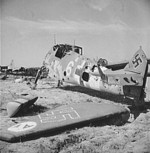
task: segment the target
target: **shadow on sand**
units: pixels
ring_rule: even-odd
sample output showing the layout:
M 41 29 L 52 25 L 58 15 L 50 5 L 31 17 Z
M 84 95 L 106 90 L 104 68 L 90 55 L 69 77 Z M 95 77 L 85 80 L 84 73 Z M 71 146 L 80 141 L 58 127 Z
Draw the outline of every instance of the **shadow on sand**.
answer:
M 100 92 L 95 90 L 86 88 L 79 86 L 71 86 L 67 85 L 69 86 L 60 87 L 59 89 L 65 90 L 68 91 L 83 93 L 88 95 L 102 99 L 107 100 L 113 101 L 115 103 L 120 103 L 127 106 L 130 110 L 131 114 L 133 114 L 135 120 L 140 114 L 141 113 L 146 113 L 149 108 L 150 110 L 150 103 L 148 102 L 145 103 L 145 107 L 139 108 L 136 107 L 132 104 L 134 104 L 133 100 L 126 98 L 125 98 L 122 96 L 112 94 L 104 92 Z M 51 104 L 51 108 L 46 107 L 41 105 L 34 105 L 27 110 L 29 111 L 18 112 L 15 117 L 26 116 L 34 116 L 40 113 L 42 113 L 60 106 L 62 104 L 57 104 L 57 103 L 55 104 Z
M 87 88 L 79 86 L 63 86 L 65 87 L 61 87 L 61 89 L 69 91 L 78 92 L 86 94 L 94 97 L 101 98 L 101 99 L 113 101 L 115 103 L 120 103 L 126 105 L 130 110 L 131 114 L 135 115 L 134 116 L 134 120 L 135 119 L 141 114 L 139 113 L 146 113 L 149 108 L 150 110 L 150 102 L 145 102 L 145 106 L 140 108 L 141 107 L 135 107 L 134 105 L 134 101 L 128 98 L 123 97 L 125 96 L 111 94 L 111 93 L 102 92 Z
M 82 93 L 95 97 L 103 99 L 112 101 L 116 103 L 120 103 L 130 105 L 134 104 L 132 103 L 134 102 L 130 99 L 123 97 L 125 96 L 111 94 L 111 93 L 102 92 L 87 88 L 79 86 L 63 86 L 65 87 L 61 87 L 61 89 L 69 91 L 78 92 Z
M 51 104 L 51 108 L 46 107 L 41 105 L 34 105 L 28 108 L 28 112 L 27 110 L 21 111 L 23 112 L 19 112 L 14 116 L 17 117 L 32 116 L 39 115 L 37 114 L 43 113 L 51 109 L 53 109 L 60 106 L 60 104 L 56 104 L 58 103 L 54 104 Z

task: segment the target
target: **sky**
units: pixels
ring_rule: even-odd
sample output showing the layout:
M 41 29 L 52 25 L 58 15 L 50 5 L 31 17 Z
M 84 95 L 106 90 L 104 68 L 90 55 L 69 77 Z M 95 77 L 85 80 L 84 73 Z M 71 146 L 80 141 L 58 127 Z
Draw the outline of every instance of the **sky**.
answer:
M 21 66 L 28 67 L 41 66 L 46 54 L 54 44 L 54 34 L 57 43 L 75 44 L 84 48 L 83 49 L 84 55 L 90 58 L 103 58 L 113 62 L 125 60 L 129 60 L 138 49 L 140 45 L 150 59 L 150 0 L 0 0 L 0 27 L 1 29 L 0 34 L 1 38 L 0 45 L 0 65 L 9 65 L 12 59 L 14 60 L 15 66 Z

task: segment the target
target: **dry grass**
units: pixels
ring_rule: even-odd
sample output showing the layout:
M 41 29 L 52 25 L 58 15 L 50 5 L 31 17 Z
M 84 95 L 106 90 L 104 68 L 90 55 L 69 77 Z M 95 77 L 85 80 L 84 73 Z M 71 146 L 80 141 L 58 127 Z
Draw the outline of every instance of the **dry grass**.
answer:
M 124 125 L 120 126 L 111 125 L 107 124 L 100 124 L 88 126 L 76 129 L 69 130 L 58 134 L 53 136 L 49 136 L 29 141 L 16 143 L 7 143 L 0 140 L 0 152 L 4 153 L 8 152 L 15 153 L 53 153 L 75 153 L 73 152 L 82 153 L 100 153 L 98 152 L 117 153 L 125 152 L 127 153 L 132 152 L 139 153 L 150 152 L 150 114 L 150 106 L 147 101 L 146 110 L 138 111 L 131 107 L 131 113 L 134 113 L 129 120 L 129 122 Z M 0 108 L 0 112 L 1 118 L 7 115 L 6 109 L 6 104 L 10 101 L 14 99 L 23 93 L 36 94 L 39 98 L 37 102 L 35 107 L 29 110 L 28 115 L 32 115 L 40 113 L 58 106 L 63 104 L 74 103 L 80 103 L 93 102 L 97 103 L 101 101 L 104 101 L 112 103 L 117 103 L 124 106 L 132 104 L 132 102 L 127 100 L 122 97 L 99 92 L 75 86 L 67 86 L 60 88 L 55 88 L 56 84 L 53 82 L 50 83 L 45 80 L 40 80 L 36 90 L 32 90 L 27 86 L 27 82 L 19 83 L 14 83 L 14 79 L 9 79 L 0 82 Z M 133 115 L 137 116 L 133 121 Z

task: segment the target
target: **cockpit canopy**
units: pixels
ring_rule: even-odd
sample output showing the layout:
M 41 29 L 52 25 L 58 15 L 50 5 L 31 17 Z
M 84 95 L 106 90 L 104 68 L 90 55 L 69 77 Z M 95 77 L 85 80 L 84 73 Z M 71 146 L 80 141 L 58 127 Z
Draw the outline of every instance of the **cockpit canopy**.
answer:
M 50 62 L 53 58 L 54 57 L 61 59 L 67 54 L 69 54 L 69 52 L 76 52 L 78 54 L 82 55 L 82 47 L 72 45 L 64 44 L 56 44 L 58 45 L 54 45 L 48 53 L 47 53 L 43 62 L 43 66 L 44 65 L 50 64 Z
M 56 51 L 55 57 L 56 56 L 57 58 L 61 58 L 60 59 L 66 55 L 66 53 L 71 52 L 69 51 L 73 51 L 81 55 L 82 55 L 82 47 L 69 45 L 67 44 L 58 44 L 54 46 L 53 47 L 53 51 Z

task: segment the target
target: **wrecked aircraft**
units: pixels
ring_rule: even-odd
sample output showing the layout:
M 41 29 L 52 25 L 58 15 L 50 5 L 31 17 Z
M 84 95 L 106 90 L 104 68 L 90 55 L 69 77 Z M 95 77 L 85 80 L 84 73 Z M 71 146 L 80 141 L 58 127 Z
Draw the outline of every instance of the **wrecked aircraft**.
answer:
M 127 97 L 134 98 L 135 106 L 144 106 L 144 90 L 146 82 L 148 69 L 148 64 L 146 56 L 144 52 L 141 48 L 137 51 L 130 61 L 128 61 L 124 67 L 113 71 L 109 68 L 108 61 L 101 59 L 97 62 L 83 56 L 82 53 L 82 48 L 78 46 L 73 46 L 65 44 L 58 44 L 53 47 L 47 54 L 41 68 L 38 72 L 35 79 L 35 86 L 43 70 L 47 69 L 49 71 L 48 75 L 52 78 L 58 80 L 58 82 L 65 82 L 100 91 L 102 91 L 118 95 L 122 95 Z M 130 114 L 130 110 L 123 106 L 110 103 L 100 102 L 102 103 L 83 103 L 63 105 L 53 109 L 37 115 L 33 116 L 24 116 L 17 118 L 7 118 L 7 124 L 0 129 L 1 134 L 0 139 L 5 141 L 12 142 L 23 141 L 37 138 L 45 135 L 49 136 L 64 130 L 70 128 L 78 127 L 90 124 L 92 122 L 100 122 L 106 119 L 114 119 L 115 116 L 121 118 L 121 121 L 124 123 L 128 121 Z M 27 106 L 31 106 L 35 102 L 36 98 L 34 100 L 22 101 L 16 101 L 8 103 L 7 108 L 9 112 L 8 116 L 12 117 L 18 112 L 18 108 L 27 109 L 26 105 Z M 12 111 L 12 105 L 15 108 Z
M 134 99 L 134 105 L 139 106 L 144 106 L 144 90 L 146 82 L 148 71 L 148 67 L 149 59 L 148 61 L 144 52 L 141 47 L 134 55 L 131 60 L 125 63 L 122 63 L 122 67 L 115 70 L 111 70 L 116 66 L 114 65 L 108 65 L 108 61 L 101 59 L 97 62 L 83 56 L 82 55 L 82 48 L 77 46 L 73 46 L 65 44 L 58 44 L 53 47 L 47 54 L 43 63 L 42 67 L 37 74 L 35 81 L 35 85 L 39 77 L 43 70 L 44 69 L 48 69 L 49 73 L 48 72 L 49 77 L 58 80 L 58 82 L 65 82 L 89 88 L 96 90 L 124 96 L 128 98 Z
M 43 113 L 39 113 L 38 115 L 30 116 L 25 116 L 17 117 L 15 116 L 24 110 L 28 110 L 29 107 L 34 104 L 37 99 L 37 97 L 32 98 L 20 99 L 15 100 L 8 103 L 7 106 L 8 117 L 4 117 L 7 121 L 5 125 L 0 129 L 0 140 L 11 142 L 15 142 L 28 140 L 38 138 L 45 135 L 49 136 L 64 130 L 72 128 L 81 127 L 87 125 L 98 122 L 100 123 L 108 119 L 113 119 L 113 124 L 115 124 L 114 120 L 120 120 L 121 124 L 126 123 L 130 115 L 129 109 L 119 105 L 104 103 L 106 102 L 96 103 L 83 103 L 63 105 L 50 110 Z M 48 53 L 45 59 L 44 63 L 44 67 L 40 69 L 43 70 L 48 67 L 50 76 L 59 80 L 77 84 L 84 85 L 84 80 L 81 80 L 82 75 L 85 71 L 85 65 L 88 60 L 90 65 L 92 61 L 89 59 L 82 58 L 82 47 L 66 45 L 60 44 L 62 45 L 57 45 L 53 47 L 53 50 Z M 41 73 L 41 71 L 39 71 L 35 81 L 36 83 Z M 77 77 L 73 77 L 73 70 L 75 71 L 76 68 Z M 60 61 L 64 58 L 63 63 Z M 59 64 L 64 64 L 62 66 Z M 72 68 L 74 67 L 76 63 L 76 67 Z

